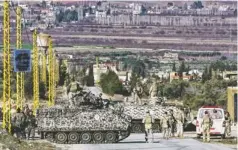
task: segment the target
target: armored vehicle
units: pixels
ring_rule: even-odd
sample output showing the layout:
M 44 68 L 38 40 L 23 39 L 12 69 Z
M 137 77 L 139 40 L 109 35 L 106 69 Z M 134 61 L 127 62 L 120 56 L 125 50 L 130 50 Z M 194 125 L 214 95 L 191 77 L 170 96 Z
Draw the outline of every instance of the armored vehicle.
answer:
M 180 111 L 177 107 L 173 106 L 152 105 L 141 105 L 131 104 L 127 104 L 125 105 L 124 106 L 124 113 L 132 117 L 132 133 L 140 133 L 144 132 L 144 126 L 142 122 L 143 118 L 145 117 L 146 111 L 150 111 L 151 114 L 155 121 L 152 127 L 154 133 L 155 132 L 161 132 L 160 124 L 160 120 L 164 117 L 164 112 L 168 112 L 171 108 L 174 112 L 175 115 L 176 113 L 176 112 Z
M 56 105 L 54 107 L 38 109 L 36 116 L 38 124 L 38 130 L 41 134 L 42 138 L 48 139 L 49 141 L 63 144 L 68 143 L 85 143 L 83 144 L 92 143 L 115 143 L 126 138 L 130 135 L 131 129 L 131 117 L 122 113 L 116 109 L 105 108 L 97 106 L 97 100 L 94 99 L 96 98 L 92 93 L 88 93 L 75 98 L 75 107 Z

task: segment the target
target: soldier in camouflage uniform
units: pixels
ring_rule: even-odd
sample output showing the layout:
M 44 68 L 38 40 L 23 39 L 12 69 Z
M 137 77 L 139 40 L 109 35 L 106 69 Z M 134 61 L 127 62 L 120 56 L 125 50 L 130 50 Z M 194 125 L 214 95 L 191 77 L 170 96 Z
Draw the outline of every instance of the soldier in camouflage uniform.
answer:
M 143 118 L 142 123 L 144 123 L 145 127 L 145 139 L 148 144 L 148 138 L 149 136 L 149 141 L 150 143 L 153 142 L 153 136 L 152 125 L 154 122 L 154 120 L 152 116 L 151 116 L 149 111 L 146 111 L 146 115 L 144 119 Z
M 32 111 L 30 111 L 28 116 L 27 117 L 27 139 L 29 140 L 31 134 L 32 134 L 32 138 L 34 141 L 35 131 L 36 125 L 36 121 L 35 116 L 34 116 Z
M 25 130 L 27 126 L 27 113 L 28 115 L 30 110 L 29 108 L 28 112 L 26 112 L 22 111 L 23 119 L 23 121 L 20 129 L 21 131 L 22 136 L 25 140 L 26 138 L 26 131 Z
M 225 124 L 226 122 L 225 127 L 225 134 L 228 136 L 232 135 L 231 134 L 231 125 L 232 123 L 229 112 L 226 112 L 225 117 Z
M 26 104 L 23 109 L 24 114 L 27 115 L 28 115 L 30 110 L 28 104 Z
M 169 113 L 168 117 L 169 125 L 169 136 L 174 137 L 175 135 L 176 121 L 176 120 L 173 114 L 173 110 L 170 110 Z
M 163 138 L 168 140 L 169 136 L 169 120 L 167 112 L 164 112 L 165 115 L 166 116 L 161 119 L 161 125 L 163 134 Z
M 72 77 L 72 81 L 69 85 L 68 87 L 69 91 L 68 95 L 69 101 L 71 107 L 75 105 L 74 97 L 75 95 L 79 90 L 79 86 L 77 82 L 75 81 L 74 77 Z
M 13 118 L 12 122 L 14 126 L 15 130 L 15 131 L 17 138 L 20 138 L 21 136 L 21 132 L 22 134 L 21 129 L 21 128 L 24 122 L 24 115 L 21 113 L 20 108 L 17 108 L 17 112 Z
M 183 126 L 185 118 L 184 120 L 184 114 L 182 108 L 181 111 L 177 112 L 176 115 L 176 121 L 177 135 L 178 137 L 183 138 Z
M 206 136 L 207 134 L 207 142 L 210 142 L 210 129 L 212 126 L 212 121 L 210 117 L 209 116 L 208 111 L 205 111 L 205 114 L 202 121 L 201 126 L 203 130 L 203 142 L 205 142 L 206 141 L 205 138 L 206 140 Z

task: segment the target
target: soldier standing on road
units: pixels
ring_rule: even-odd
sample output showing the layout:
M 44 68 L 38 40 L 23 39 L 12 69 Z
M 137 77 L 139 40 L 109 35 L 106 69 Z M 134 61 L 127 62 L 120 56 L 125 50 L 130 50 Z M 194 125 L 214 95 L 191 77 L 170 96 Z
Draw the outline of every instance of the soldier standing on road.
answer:
M 21 134 L 24 139 L 26 139 L 26 130 L 25 132 L 27 125 L 27 115 L 25 114 L 29 114 L 30 110 L 29 108 L 29 110 L 25 112 L 23 111 L 22 110 L 23 120 L 20 130 L 21 130 Z
M 206 141 L 205 138 L 206 140 L 206 136 L 207 134 L 207 142 L 210 142 L 210 129 L 212 125 L 212 121 L 210 117 L 209 116 L 208 111 L 205 111 L 205 114 L 202 121 L 201 126 L 203 130 L 203 142 L 205 142 Z
M 171 109 L 169 113 L 169 118 L 168 116 L 169 124 L 169 136 L 174 137 L 175 135 L 174 136 L 175 132 L 176 124 L 176 120 L 173 114 L 173 110 Z
M 225 117 L 225 124 L 226 122 L 225 129 L 226 133 L 224 133 L 228 136 L 232 135 L 231 134 L 231 124 L 232 124 L 229 112 L 226 112 Z
M 163 138 L 168 140 L 169 136 L 169 122 L 168 118 L 169 120 L 167 112 L 164 112 L 165 116 L 162 118 L 161 123 L 162 130 L 163 134 Z
M 177 135 L 178 137 L 183 138 L 183 130 L 184 118 L 184 114 L 182 108 L 181 111 L 178 112 L 176 116 L 176 121 Z
M 36 125 L 36 121 L 35 116 L 34 116 L 32 111 L 30 111 L 28 116 L 27 117 L 27 139 L 29 140 L 31 134 L 32 134 L 32 138 L 34 141 L 35 131 Z
M 143 124 L 144 122 L 145 128 L 145 139 L 147 144 L 148 142 L 148 138 L 149 140 L 150 144 L 152 142 L 153 144 L 153 136 L 152 125 L 154 122 L 154 120 L 152 116 L 151 116 L 149 111 L 146 111 L 146 115 L 142 122 Z
M 13 121 L 12 121 L 14 125 L 15 129 L 15 131 L 17 138 L 20 138 L 21 136 L 21 128 L 24 121 L 24 117 L 22 113 L 21 112 L 20 108 L 17 108 L 17 112 L 13 118 Z

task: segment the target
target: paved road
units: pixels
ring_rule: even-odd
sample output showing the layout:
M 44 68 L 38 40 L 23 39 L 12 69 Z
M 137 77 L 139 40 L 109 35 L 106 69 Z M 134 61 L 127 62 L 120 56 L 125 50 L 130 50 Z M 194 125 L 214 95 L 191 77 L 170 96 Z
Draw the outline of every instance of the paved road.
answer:
M 162 135 L 160 134 L 155 134 L 155 143 L 145 143 L 144 140 L 144 134 L 132 134 L 126 139 L 116 144 L 84 144 L 60 145 L 56 145 L 59 147 L 64 149 L 62 150 L 114 150 L 161 150 L 159 149 L 168 150 L 233 150 L 227 146 L 219 144 L 207 143 L 203 143 L 197 140 L 187 136 L 186 135 L 184 139 L 178 139 L 174 138 L 169 140 L 161 139 Z

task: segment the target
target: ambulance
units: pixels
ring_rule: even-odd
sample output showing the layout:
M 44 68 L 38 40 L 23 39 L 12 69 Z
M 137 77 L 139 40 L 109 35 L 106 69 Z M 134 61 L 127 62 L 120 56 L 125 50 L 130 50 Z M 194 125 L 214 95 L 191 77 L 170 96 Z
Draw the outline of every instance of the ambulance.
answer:
M 212 127 L 210 129 L 210 136 L 221 136 L 221 138 L 225 138 L 225 128 L 226 124 L 225 119 L 225 111 L 221 107 L 215 106 L 203 106 L 198 110 L 197 117 L 195 117 L 196 121 L 196 130 L 197 138 L 200 138 L 202 136 L 203 132 L 202 126 L 201 125 L 204 114 L 205 116 L 205 111 L 208 111 L 208 113 L 210 117 L 213 122 Z

